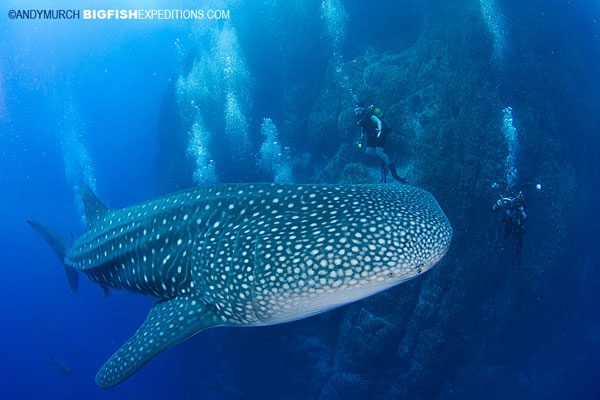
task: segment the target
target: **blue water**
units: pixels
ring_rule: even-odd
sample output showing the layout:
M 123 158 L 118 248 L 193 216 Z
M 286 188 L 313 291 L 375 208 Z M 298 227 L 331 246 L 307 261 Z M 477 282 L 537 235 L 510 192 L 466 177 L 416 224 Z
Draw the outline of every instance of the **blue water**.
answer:
M 348 1 L 177 2 L 179 8 L 231 8 L 231 21 L 19 21 L 6 18 L 10 8 L 107 8 L 105 1 L 59 2 L 5 0 L 0 5 L 0 251 L 0 300 L 2 307 L 0 390 L 1 399 L 106 399 L 365 398 L 442 398 L 597 399 L 600 395 L 600 254 L 598 250 L 600 219 L 598 174 L 600 162 L 600 4 L 586 0 L 567 2 L 488 0 L 457 2 L 436 13 L 428 1 L 384 1 L 377 5 Z M 293 324 L 261 328 L 208 330 L 164 353 L 114 390 L 104 391 L 93 382 L 97 370 L 143 321 L 154 300 L 114 290 L 106 299 L 99 288 L 83 278 L 77 296 L 69 293 L 62 267 L 51 250 L 25 223 L 28 218 L 43 222 L 67 237 L 80 235 L 85 229 L 79 190 L 86 183 L 112 208 L 122 207 L 198 183 L 259 181 L 340 182 L 339 172 L 348 162 L 365 166 L 369 179 L 379 180 L 379 163 L 359 153 L 339 153 L 340 145 L 353 145 L 358 135 L 352 116 L 352 93 L 386 105 L 396 122 L 390 151 L 411 181 L 437 195 L 458 233 L 450 257 L 426 279 L 365 302 Z M 482 35 L 455 48 L 450 38 L 437 59 L 452 60 L 452 52 L 473 45 L 472 55 L 488 61 L 473 69 L 457 63 L 455 74 L 435 75 L 438 64 L 424 64 L 418 83 L 401 75 L 423 33 L 422 16 L 457 18 L 439 38 L 471 23 Z M 530 217 L 522 269 L 512 266 L 499 238 L 500 222 L 489 210 L 499 193 L 489 187 L 498 181 L 502 190 L 515 190 L 526 182 L 543 183 L 541 191 L 529 191 Z M 446 165 L 428 157 L 427 131 L 446 132 L 467 119 L 470 125 L 456 129 L 474 137 L 453 145 L 451 134 L 437 154 L 450 160 Z M 474 110 L 472 119 L 461 117 L 479 103 L 463 93 L 441 95 L 444 85 L 430 89 L 430 79 L 465 80 L 464 88 L 489 95 L 491 107 Z M 173 7 L 173 2 L 128 2 L 128 8 Z M 370 335 L 375 320 L 393 327 Z M 435 100 L 462 96 L 462 107 Z M 405 101 L 386 94 L 421 93 Z M 203 133 L 191 144 L 193 123 Z M 393 304 L 405 304 L 400 316 Z M 463 12 L 479 18 L 460 18 Z

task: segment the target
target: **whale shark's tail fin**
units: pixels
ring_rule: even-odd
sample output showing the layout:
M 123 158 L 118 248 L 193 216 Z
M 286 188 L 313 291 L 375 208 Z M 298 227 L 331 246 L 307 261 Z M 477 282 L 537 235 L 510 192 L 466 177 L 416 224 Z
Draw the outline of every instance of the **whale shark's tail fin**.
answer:
M 42 236 L 55 252 L 63 264 L 67 279 L 72 292 L 72 293 L 76 293 L 78 289 L 79 278 L 76 270 L 66 265 L 64 261 L 68 246 L 67 242 L 58 234 L 49 228 L 35 221 L 27 220 L 27 223 L 41 236 Z

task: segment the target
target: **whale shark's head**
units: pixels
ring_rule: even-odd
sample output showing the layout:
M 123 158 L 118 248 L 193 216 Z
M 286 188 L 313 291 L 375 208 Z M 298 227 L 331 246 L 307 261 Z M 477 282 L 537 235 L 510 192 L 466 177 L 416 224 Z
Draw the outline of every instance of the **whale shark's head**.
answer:
M 383 231 L 389 233 L 389 237 L 382 236 L 376 239 L 382 243 L 381 239 L 386 240 L 387 250 L 395 262 L 389 262 L 389 272 L 401 277 L 412 274 L 417 275 L 428 270 L 438 263 L 445 254 L 449 248 L 452 236 L 452 229 L 448 220 L 435 199 L 429 192 L 414 187 L 404 186 L 384 195 L 387 208 L 374 213 L 373 219 Z M 368 226 L 369 231 L 373 230 Z
M 259 246 L 256 295 L 257 313 L 262 320 L 289 320 L 326 310 L 370 295 L 417 276 L 433 267 L 446 253 L 451 242 L 452 230 L 449 221 L 432 195 L 426 191 L 407 185 L 369 185 L 342 187 L 313 187 L 307 198 L 307 216 L 288 222 L 288 234 L 276 235 L 280 243 L 266 239 L 264 246 Z
M 347 233 L 354 245 L 350 248 L 351 252 L 346 261 L 352 268 L 354 264 L 353 274 L 359 285 L 371 286 L 372 284 L 386 286 L 395 284 L 418 275 L 432 268 L 447 253 L 452 237 L 452 229 L 448 220 L 435 199 L 429 192 L 411 186 L 404 185 L 400 186 L 389 186 L 381 190 L 365 191 L 359 203 L 353 202 L 356 208 L 352 209 Z

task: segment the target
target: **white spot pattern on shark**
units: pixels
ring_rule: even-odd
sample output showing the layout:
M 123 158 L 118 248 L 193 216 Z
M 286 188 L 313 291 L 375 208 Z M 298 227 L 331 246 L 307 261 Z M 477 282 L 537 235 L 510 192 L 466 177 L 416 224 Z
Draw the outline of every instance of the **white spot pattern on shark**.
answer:
M 129 341 L 118 350 L 99 371 L 95 381 L 105 389 L 122 382 L 155 356 L 201 330 L 216 326 L 251 326 L 275 324 L 307 317 L 363 298 L 412 278 L 431 268 L 445 255 L 451 241 L 452 231 L 448 220 L 432 195 L 421 189 L 406 185 L 319 185 L 229 184 L 209 186 L 184 191 L 119 210 L 109 210 L 87 189 L 84 194 L 89 230 L 70 247 L 51 230 L 35 222 L 29 222 L 53 247 L 63 262 L 72 288 L 76 289 L 77 270 L 102 286 L 123 289 L 159 298 L 147 319 Z

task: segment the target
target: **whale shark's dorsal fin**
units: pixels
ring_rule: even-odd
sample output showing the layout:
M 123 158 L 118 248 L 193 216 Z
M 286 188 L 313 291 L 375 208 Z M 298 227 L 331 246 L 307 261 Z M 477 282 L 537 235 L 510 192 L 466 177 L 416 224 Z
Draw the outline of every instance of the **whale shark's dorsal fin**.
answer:
M 84 185 L 82 192 L 82 198 L 85 211 L 88 229 L 92 228 L 97 222 L 104 218 L 104 217 L 110 210 L 102 203 L 88 186 Z
M 174 346 L 202 330 L 219 325 L 225 324 L 210 306 L 200 299 L 193 295 L 186 295 L 159 302 L 153 306 L 146 320 L 134 334 L 101 368 L 96 376 L 96 383 L 103 388 L 111 388 L 129 377 L 160 353 Z

